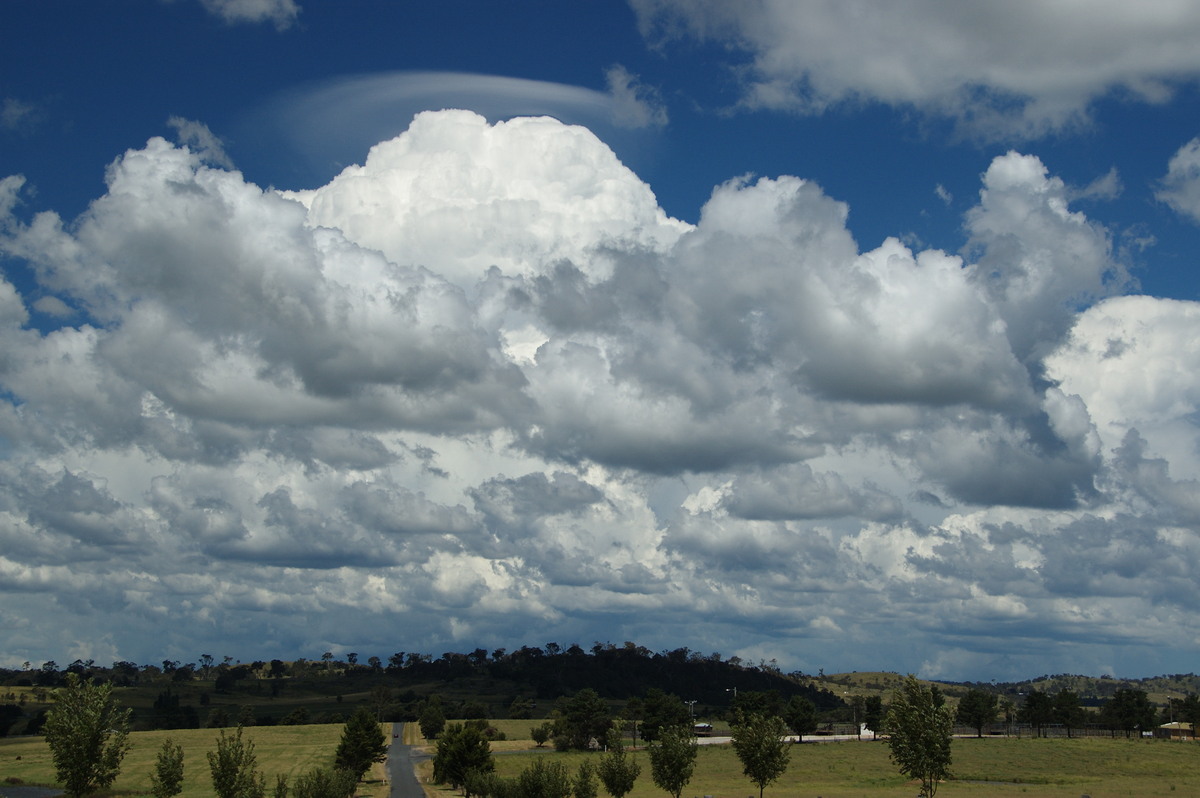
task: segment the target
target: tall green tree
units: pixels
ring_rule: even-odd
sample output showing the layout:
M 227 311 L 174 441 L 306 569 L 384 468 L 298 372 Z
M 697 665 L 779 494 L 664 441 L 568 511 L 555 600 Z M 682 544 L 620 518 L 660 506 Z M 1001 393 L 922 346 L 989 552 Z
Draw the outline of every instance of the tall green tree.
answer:
M 1068 738 L 1072 737 L 1072 729 L 1080 728 L 1087 722 L 1088 712 L 1082 706 L 1079 695 L 1063 687 L 1053 698 L 1053 717 L 1056 722 L 1064 726 L 1067 731 Z
M 433 760 L 433 778 L 436 783 L 448 783 L 456 789 L 463 786 L 467 771 L 491 772 L 495 769 L 489 743 L 481 729 L 476 725 L 455 723 L 448 726 L 439 737 Z
M 609 733 L 607 751 L 599 758 L 598 773 L 606 791 L 615 798 L 621 798 L 631 791 L 641 771 L 641 767 L 634 758 L 626 753 L 619 734 L 615 731 Z
M 864 703 L 864 724 L 875 736 L 883 729 L 884 723 L 884 712 L 882 700 L 881 696 L 868 696 Z
M 669 694 L 658 688 L 650 688 L 641 702 L 641 732 L 643 740 L 650 742 L 657 740 L 662 730 L 667 727 L 676 726 L 690 727 L 692 723 L 691 714 L 687 706 L 677 695 Z
M 1134 732 L 1153 728 L 1155 724 L 1155 711 L 1145 691 L 1132 688 L 1122 688 L 1117 690 L 1101 709 L 1100 718 L 1109 728 L 1123 730 L 1128 738 Z
M 657 786 L 677 798 L 692 777 L 697 753 L 697 745 L 691 730 L 680 727 L 669 727 L 663 730 L 657 743 L 649 745 L 652 779 Z
M 556 746 L 561 748 L 586 749 L 592 740 L 604 741 L 612 722 L 608 705 L 593 688 L 585 688 L 569 698 L 560 699 L 556 707 L 559 713 L 555 723 Z
M 818 724 L 817 710 L 813 702 L 803 695 L 793 695 L 784 708 L 783 720 L 793 733 L 801 738 L 805 734 L 811 734 L 816 731 Z
M 169 737 L 164 740 L 157 756 L 154 768 L 150 775 L 152 790 L 153 798 L 171 798 L 182 791 L 184 772 L 184 750 Z
M 77 673 L 68 673 L 64 687 L 56 692 L 54 706 L 47 712 L 43 733 L 50 750 L 58 779 L 67 795 L 76 798 L 111 785 L 119 773 L 121 762 L 129 747 L 127 740 L 130 710 L 118 708 L 112 693 L 112 684 L 93 684 L 80 678 Z
M 264 798 L 266 789 L 264 776 L 258 771 L 253 741 L 243 739 L 243 728 L 240 724 L 233 734 L 228 734 L 222 729 L 219 735 L 216 750 L 207 753 L 214 790 L 218 798 Z
M 335 767 L 348 772 L 355 777 L 355 782 L 361 781 L 373 763 L 385 761 L 388 751 L 388 739 L 376 717 L 366 705 L 360 705 L 346 722 L 340 741 L 335 753 Z
M 1054 702 L 1050 695 L 1040 690 L 1033 690 L 1026 695 L 1023 703 L 1017 714 L 1018 720 L 1031 726 L 1036 736 L 1041 737 L 1045 726 L 1054 721 Z
M 426 701 L 418 717 L 418 724 L 424 737 L 428 740 L 435 740 L 442 732 L 446 724 L 446 719 L 443 713 L 439 699 L 435 696 Z
M 788 768 L 790 745 L 786 738 L 787 728 L 783 720 L 777 716 L 751 714 L 732 727 L 732 745 L 743 767 L 743 772 L 759 789 L 761 798 L 766 786 L 778 780 Z
M 977 732 L 977 737 L 982 737 L 983 728 L 994 721 L 998 710 L 998 695 L 980 689 L 970 689 L 959 702 L 956 717 L 957 722 L 975 728 Z
M 1179 703 L 1179 719 L 1184 722 L 1190 724 L 1192 728 L 1192 736 L 1196 737 L 1197 726 L 1200 726 L 1200 697 L 1195 694 L 1189 694 Z
M 932 798 L 936 793 L 939 781 L 948 776 L 951 762 L 951 738 L 954 720 L 954 713 L 939 701 L 939 695 L 916 679 L 914 675 L 909 675 L 895 692 L 884 724 L 889 736 L 890 756 L 902 774 L 920 780 L 922 786 L 919 795 L 925 798 Z

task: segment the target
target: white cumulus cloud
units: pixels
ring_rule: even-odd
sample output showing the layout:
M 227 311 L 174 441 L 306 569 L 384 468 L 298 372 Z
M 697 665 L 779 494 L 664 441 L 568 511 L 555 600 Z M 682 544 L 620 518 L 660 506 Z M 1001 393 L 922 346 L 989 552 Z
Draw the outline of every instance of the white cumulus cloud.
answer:
M 768 647 L 812 671 L 809 641 L 837 633 L 849 668 L 873 665 L 880 647 L 921 636 L 921 652 L 954 651 L 955 668 L 985 661 L 1001 640 L 1015 640 L 1008 666 L 1083 669 L 1200 633 L 1189 596 L 1200 540 L 1196 412 L 1200 314 L 1195 303 L 1120 296 L 1123 274 L 1106 229 L 1071 207 L 1072 192 L 1033 156 L 1007 152 L 985 167 L 979 201 L 964 218 L 972 242 L 963 255 L 909 248 L 893 237 L 863 252 L 846 226 L 850 208 L 800 176 L 731 180 L 716 187 L 693 226 L 666 216 L 649 188 L 590 131 L 542 116 L 491 122 L 474 112 L 430 111 L 323 186 L 302 192 L 265 190 L 218 163 L 195 127 L 186 147 L 155 138 L 109 165 L 105 189 L 78 218 L 23 213 L 20 177 L 0 180 L 0 254 L 30 269 L 37 285 L 0 281 L 0 584 L 7 611 L 39 622 L 13 632 L 8 649 L 26 658 L 102 636 L 121 658 L 189 657 L 207 638 L 245 656 L 322 651 L 343 641 L 386 654 L 402 620 L 409 651 L 524 642 L 532 636 L 589 641 L 613 636 L 675 644 L 683 622 L 699 647 L 749 652 Z M 30 308 L 60 327 L 31 328 Z

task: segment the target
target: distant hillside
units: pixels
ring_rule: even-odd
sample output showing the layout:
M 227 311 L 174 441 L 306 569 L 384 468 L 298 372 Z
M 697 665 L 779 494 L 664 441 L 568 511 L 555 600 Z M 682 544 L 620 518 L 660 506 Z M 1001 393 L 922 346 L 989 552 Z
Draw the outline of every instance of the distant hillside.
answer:
M 551 643 L 541 647 L 433 655 L 397 651 L 385 660 L 371 656 L 364 665 L 353 653 L 341 661 L 328 652 L 318 660 L 236 662 L 229 658 L 219 664 L 206 655 L 197 663 L 161 662 L 161 666 L 119 662 L 109 667 L 78 660 L 61 669 L 53 662 L 18 670 L 0 670 L 0 736 L 36 732 L 58 686 L 69 672 L 114 683 L 119 700 L 133 708 L 136 728 L 177 728 L 214 725 L 339 722 L 359 703 L 369 703 L 382 719 L 414 720 L 424 701 L 436 695 L 448 717 L 537 718 L 548 716 L 558 698 L 592 687 L 618 712 L 628 700 L 657 689 L 692 703 L 696 718 L 723 718 L 737 694 L 774 693 L 782 703 L 794 695 L 804 695 L 816 705 L 824 722 L 852 720 L 854 698 L 881 696 L 886 706 L 904 677 L 894 672 L 859 672 L 825 675 L 785 674 L 768 662 L 755 664 L 681 648 L 657 653 L 631 643 L 594 645 L 590 650 Z M 1031 690 L 1055 693 L 1064 688 L 1077 693 L 1085 706 L 1100 706 L 1120 688 L 1142 689 L 1156 706 L 1200 692 L 1200 678 L 1193 674 L 1124 679 L 1063 674 L 1010 683 L 934 682 L 952 704 L 973 688 L 994 692 L 1019 705 Z
M 1181 699 L 1190 694 L 1200 694 L 1200 676 L 1193 674 L 1166 675 L 1136 679 L 1125 679 L 1104 675 L 1097 677 L 1068 674 L 1042 676 L 1018 682 L 962 682 L 934 681 L 950 700 L 959 698 L 971 689 L 979 689 L 1009 697 L 1019 704 L 1019 697 L 1035 690 L 1053 694 L 1065 689 L 1077 693 L 1085 706 L 1097 706 L 1113 696 L 1118 689 L 1135 689 L 1145 691 L 1153 704 L 1165 704 L 1168 699 Z M 880 695 L 887 702 L 892 691 L 902 682 L 904 675 L 891 672 L 853 672 L 828 675 L 802 677 L 803 681 L 813 687 L 826 690 L 840 697 Z
M 682 648 L 658 653 L 629 643 L 622 646 L 598 643 L 587 652 L 575 644 L 565 649 L 555 644 L 517 649 L 431 655 L 397 652 L 385 662 L 373 656 L 363 665 L 353 655 L 342 662 L 329 655 L 318 661 L 309 660 L 214 664 L 210 658 L 200 664 L 165 662 L 160 666 L 121 662 L 107 668 L 78 660 L 61 670 L 52 662 L 37 669 L 0 671 L 0 707 L 8 707 L 11 733 L 25 733 L 38 727 L 38 717 L 49 705 L 52 689 L 62 683 L 68 671 L 114 683 L 118 699 L 133 709 L 137 728 L 171 728 L 212 725 L 332 722 L 349 713 L 356 703 L 370 702 L 384 719 L 415 719 L 422 701 L 437 695 L 448 717 L 545 717 L 557 699 L 590 687 L 617 708 L 655 688 L 691 703 L 697 717 L 725 713 L 738 693 L 775 693 L 784 701 L 795 695 L 807 696 L 824 714 L 844 708 L 841 697 L 803 678 L 785 674 L 763 662 L 756 666 Z

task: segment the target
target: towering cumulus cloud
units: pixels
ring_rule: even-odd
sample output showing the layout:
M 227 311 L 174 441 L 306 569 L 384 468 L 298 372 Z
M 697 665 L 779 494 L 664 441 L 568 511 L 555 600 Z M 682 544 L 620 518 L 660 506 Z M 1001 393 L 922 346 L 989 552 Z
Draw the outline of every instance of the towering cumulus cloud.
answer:
M 20 177 L 0 182 L 1 251 L 37 280 L 0 282 L 0 586 L 11 657 L 53 646 L 97 657 L 144 659 L 206 647 L 297 656 L 343 644 L 386 652 L 562 639 L 683 643 L 814 666 L 824 641 L 836 635 L 853 666 L 870 667 L 881 644 L 915 638 L 909 669 L 959 673 L 1005 649 L 1013 669 L 1059 657 L 1082 669 L 1106 667 L 1163 640 L 1200 632 L 1187 610 L 1200 547 L 1195 424 L 1200 305 L 1128 296 L 1105 229 L 1069 208 L 1066 190 L 1036 158 L 1009 152 L 986 168 L 964 255 L 912 250 L 893 237 L 864 252 L 846 229 L 847 207 L 800 177 L 736 179 L 716 187 L 694 226 L 666 216 L 647 187 L 587 130 L 536 117 L 491 124 L 469 111 L 421 113 L 407 130 L 319 189 L 267 191 L 181 147 L 156 138 L 110 165 L 106 191 L 77 219 L 22 214 Z M 53 627 L 22 625 L 51 608 Z

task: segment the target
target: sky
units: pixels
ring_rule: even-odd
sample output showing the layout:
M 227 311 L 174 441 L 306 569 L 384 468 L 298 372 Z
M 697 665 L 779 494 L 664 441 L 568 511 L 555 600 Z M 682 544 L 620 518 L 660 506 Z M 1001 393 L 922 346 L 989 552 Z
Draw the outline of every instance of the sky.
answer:
M 1194 671 L 1200 633 L 1200 6 L 1188 2 L 852 0 L 646 0 L 370 2 L 363 0 L 49 0 L 0 4 L 0 668 L 88 658 L 98 662 L 373 655 L 633 641 L 654 651 L 682 648 L 812 673 L 883 669 L 953 680 L 1025 679 L 1052 672 L 1143 676 Z

